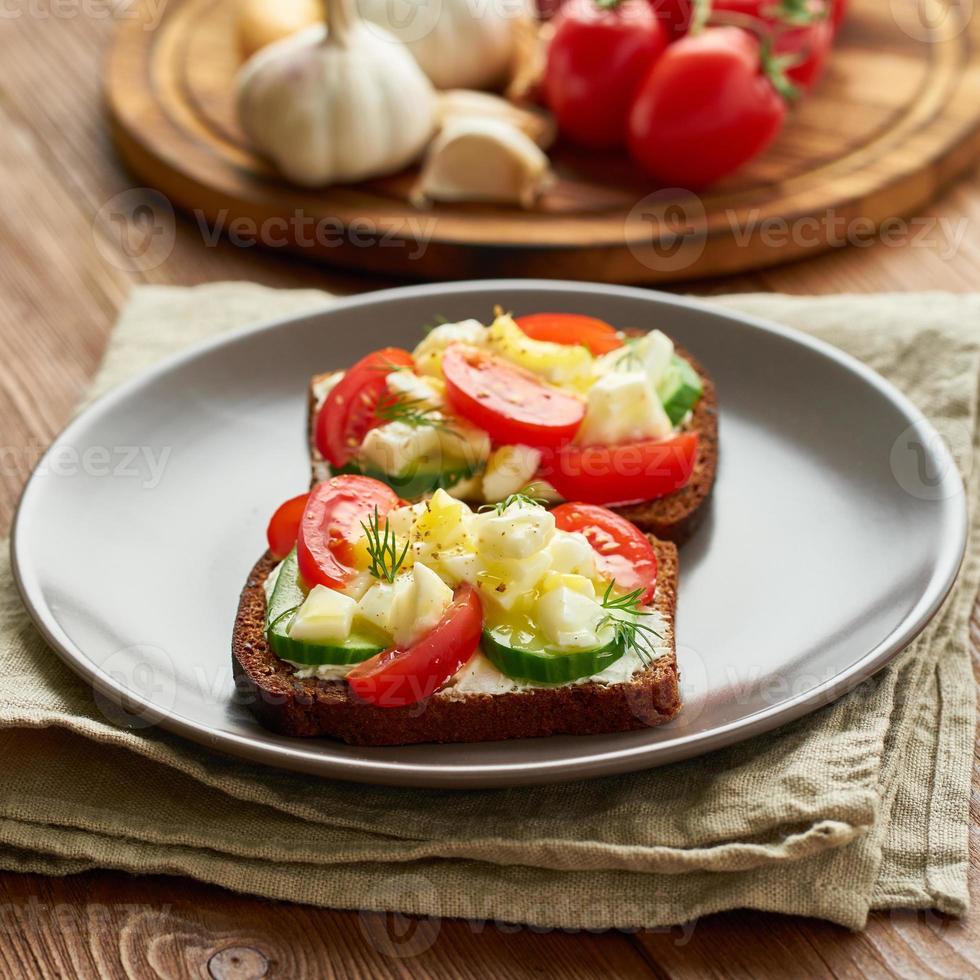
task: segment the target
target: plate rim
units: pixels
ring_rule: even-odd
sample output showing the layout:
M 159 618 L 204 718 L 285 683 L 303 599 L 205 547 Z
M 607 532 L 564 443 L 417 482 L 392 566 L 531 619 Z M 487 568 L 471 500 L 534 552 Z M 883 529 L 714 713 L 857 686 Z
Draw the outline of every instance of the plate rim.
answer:
M 554 279 L 491 279 L 403 286 L 337 298 L 321 307 L 230 330 L 170 355 L 92 401 L 76 414 L 51 442 L 21 492 L 11 527 L 10 544 L 11 571 L 17 590 L 33 622 L 49 646 L 66 665 L 111 702 L 145 714 L 158 726 L 208 748 L 265 765 L 323 777 L 382 785 L 465 789 L 536 785 L 633 772 L 696 757 L 778 728 L 838 699 L 882 668 L 921 633 L 950 593 L 965 555 L 968 537 L 968 505 L 964 484 L 948 446 L 922 412 L 896 387 L 860 360 L 824 341 L 782 324 L 696 298 L 635 287 Z M 554 290 L 573 296 L 614 296 L 684 308 L 743 325 L 808 348 L 859 376 L 914 424 L 927 428 L 930 454 L 955 478 L 955 493 L 944 502 L 955 522 L 944 541 L 927 587 L 909 613 L 885 637 L 850 666 L 807 691 L 756 712 L 698 733 L 682 734 L 665 741 L 611 749 L 601 753 L 583 751 L 569 758 L 533 762 L 463 763 L 411 763 L 388 760 L 350 759 L 321 752 L 324 740 L 293 740 L 284 744 L 256 742 L 251 736 L 219 730 L 160 708 L 105 675 L 58 625 L 29 560 L 25 524 L 45 459 L 94 416 L 110 414 L 115 405 L 154 380 L 212 352 L 258 334 L 280 330 L 296 322 L 433 293 L 441 295 L 505 290 L 514 293 Z

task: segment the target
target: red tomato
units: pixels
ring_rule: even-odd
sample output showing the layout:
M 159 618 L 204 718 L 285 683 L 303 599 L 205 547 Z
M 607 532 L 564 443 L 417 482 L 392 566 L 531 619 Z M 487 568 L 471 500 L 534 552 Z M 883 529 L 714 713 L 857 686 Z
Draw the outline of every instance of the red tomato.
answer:
M 413 356 L 402 348 L 386 348 L 367 355 L 346 372 L 341 380 L 332 390 L 318 413 L 315 429 L 316 446 L 333 468 L 340 468 L 349 462 L 354 451 L 359 448 L 368 431 L 380 424 L 375 413 L 376 406 L 386 389 L 386 377 L 394 370 L 414 366 Z
M 666 32 L 645 0 L 628 0 L 602 7 L 592 0 L 568 0 L 554 20 L 555 33 L 549 46 L 544 81 L 545 100 L 555 115 L 560 131 L 574 141 L 592 148 L 614 147 L 624 144 L 629 107 L 640 82 L 667 44 Z
M 624 342 L 617 336 L 615 328 L 599 319 L 582 315 L 558 313 L 543 313 L 518 317 L 515 322 L 526 335 L 534 339 L 569 345 L 581 344 L 587 347 L 593 355 L 601 355 L 622 346 Z
M 455 343 L 444 351 L 442 365 L 450 406 L 459 414 L 487 432 L 497 444 L 522 444 L 533 447 L 556 447 L 574 437 L 585 413 L 585 401 L 544 382 L 535 375 L 489 352 Z
M 849 0 L 832 0 L 830 19 L 835 32 L 839 28 L 846 15 L 848 6 Z
M 652 599 L 655 589 L 658 565 L 656 554 L 648 538 L 628 520 L 604 507 L 579 503 L 568 503 L 556 507 L 553 511 L 557 527 L 562 530 L 582 533 L 596 552 L 598 568 L 601 574 L 615 580 L 617 590 L 629 593 L 642 588 L 641 602 L 645 604 Z
M 571 444 L 562 447 L 551 459 L 542 462 L 541 475 L 566 499 L 606 505 L 632 503 L 660 498 L 683 487 L 689 481 L 697 456 L 698 436 L 692 432 L 661 441 L 648 441 L 610 446 L 582 446 Z
M 828 12 L 824 0 L 811 0 L 808 7 L 815 18 L 812 23 L 796 27 L 788 26 L 780 18 L 779 7 L 770 0 L 713 0 L 712 11 L 723 18 L 725 11 L 755 18 L 764 27 L 777 32 L 773 50 L 776 56 L 791 57 L 799 60 L 786 69 L 786 77 L 805 90 L 809 90 L 816 82 L 822 73 L 834 37 L 833 8 Z
M 401 707 L 414 704 L 430 696 L 471 658 L 480 643 L 483 621 L 482 606 L 476 590 L 471 585 L 463 585 L 456 591 L 452 602 L 437 625 L 414 644 L 403 649 L 393 648 L 360 663 L 346 677 L 354 696 L 378 707 Z
M 371 517 L 376 509 L 381 518 L 400 503 L 398 496 L 389 486 L 371 478 L 357 475 L 339 475 L 317 485 L 311 492 L 300 522 L 297 544 L 298 566 L 303 579 L 310 588 L 318 584 L 333 588 L 340 588 L 355 574 L 353 545 L 363 534 L 361 525 Z
M 651 175 L 668 185 L 699 189 L 733 171 L 766 148 L 779 132 L 786 114 L 786 103 L 761 70 L 759 42 L 754 36 L 739 28 L 719 27 L 676 41 L 657 61 L 639 88 L 629 119 L 629 144 L 632 155 Z
M 692 5 L 691 0 L 649 0 L 651 7 L 663 26 L 670 40 L 676 40 L 687 33 L 691 23 L 692 11 Z
M 288 500 L 277 509 L 271 519 L 267 529 L 267 539 L 270 551 L 275 558 L 281 559 L 286 557 L 297 543 L 298 530 L 310 493 L 304 493 Z

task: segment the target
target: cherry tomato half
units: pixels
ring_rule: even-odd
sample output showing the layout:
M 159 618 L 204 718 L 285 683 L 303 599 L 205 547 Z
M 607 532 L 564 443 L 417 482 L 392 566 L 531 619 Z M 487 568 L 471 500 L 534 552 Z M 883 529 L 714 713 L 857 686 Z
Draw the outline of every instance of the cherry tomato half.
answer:
M 584 315 L 557 313 L 541 313 L 518 317 L 515 321 L 521 330 L 532 339 L 568 345 L 585 345 L 593 355 L 601 355 L 622 346 L 623 342 L 618 336 L 614 327 L 602 320 Z
M 304 493 L 286 501 L 276 510 L 267 528 L 267 540 L 271 554 L 276 558 L 281 559 L 286 557 L 296 545 L 299 527 L 310 493 Z
M 454 411 L 487 432 L 496 444 L 521 444 L 537 448 L 559 446 L 573 437 L 585 414 L 585 403 L 581 398 L 549 385 L 533 374 L 489 352 L 459 343 L 446 348 L 442 360 L 442 369 L 447 388 L 447 398 Z
M 697 456 L 698 436 L 694 433 L 686 433 L 663 441 L 647 441 L 611 446 L 602 445 L 586 446 L 567 444 L 542 462 L 540 473 L 566 499 L 606 505 L 633 503 L 660 498 L 683 487 L 691 477 Z
M 598 568 L 601 574 L 615 580 L 617 590 L 628 593 L 641 589 L 640 603 L 647 604 L 654 595 L 658 567 L 657 556 L 648 538 L 630 522 L 621 516 L 601 506 L 579 503 L 567 503 L 556 507 L 553 511 L 557 527 L 562 530 L 582 533 L 596 552 Z
M 624 144 L 629 108 L 638 85 L 667 44 L 666 32 L 646 0 L 627 0 L 602 6 L 593 0 L 567 0 L 554 20 L 555 33 L 549 45 L 544 81 L 545 97 L 562 133 L 577 143 L 594 148 L 613 147 Z
M 297 544 L 297 556 L 300 573 L 309 587 L 319 584 L 332 588 L 340 588 L 355 574 L 353 545 L 364 534 L 361 525 L 369 520 L 376 508 L 381 518 L 400 503 L 398 496 L 389 486 L 371 478 L 357 475 L 340 475 L 318 484 L 311 492 L 300 522 Z
M 392 371 L 415 366 L 412 356 L 408 351 L 397 348 L 386 348 L 367 355 L 350 368 L 328 395 L 317 416 L 315 428 L 316 446 L 332 467 L 340 468 L 349 462 L 354 452 L 360 447 L 367 432 L 382 423 L 376 415 L 377 404 L 385 392 L 387 377 Z
M 786 103 L 761 68 L 759 41 L 746 31 L 732 27 L 711 28 L 695 36 L 687 36 L 669 46 L 653 66 L 639 88 L 629 118 L 629 145 L 632 156 L 653 176 L 667 186 L 699 189 L 730 173 L 765 149 L 780 131 L 786 114 Z
M 346 677 L 352 693 L 362 700 L 382 708 L 407 706 L 427 698 L 460 669 L 474 654 L 481 639 L 483 618 L 481 602 L 475 589 L 467 584 L 457 589 L 452 602 L 437 625 L 414 644 L 404 649 L 394 648 L 383 652 L 357 665 Z

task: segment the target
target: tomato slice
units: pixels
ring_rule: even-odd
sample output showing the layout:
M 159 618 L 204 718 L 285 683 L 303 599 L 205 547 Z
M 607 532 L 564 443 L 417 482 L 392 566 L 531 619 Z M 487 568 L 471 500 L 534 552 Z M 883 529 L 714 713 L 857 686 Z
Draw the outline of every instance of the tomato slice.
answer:
M 480 642 L 483 622 L 482 605 L 475 589 L 467 584 L 457 589 L 452 602 L 437 625 L 414 644 L 404 649 L 393 648 L 360 663 L 346 677 L 354 696 L 378 707 L 401 707 L 414 704 L 430 696 L 472 657 Z
M 299 526 L 310 494 L 304 493 L 286 501 L 276 510 L 267 528 L 267 540 L 271 554 L 278 559 L 284 558 L 290 553 L 297 542 Z
M 347 464 L 360 446 L 367 432 L 382 423 L 376 416 L 376 406 L 385 392 L 387 377 L 392 371 L 414 366 L 412 355 L 406 350 L 391 347 L 376 351 L 363 358 L 347 371 L 339 383 L 332 389 L 318 413 L 315 428 L 316 446 L 332 467 L 339 468 Z
M 558 447 L 573 437 L 586 413 L 583 399 L 545 383 L 535 375 L 490 352 L 456 343 L 444 351 L 442 362 L 449 404 L 457 413 L 487 432 L 496 444 L 521 444 L 538 448 Z
M 549 481 L 564 498 L 597 504 L 626 504 L 656 499 L 682 488 L 690 479 L 697 456 L 698 436 L 694 433 L 687 433 L 662 441 L 647 441 L 609 446 L 605 445 L 583 446 L 568 444 L 542 463 L 541 476 Z
M 655 590 L 658 566 L 656 553 L 648 538 L 633 524 L 621 516 L 601 506 L 581 503 L 567 503 L 556 507 L 553 511 L 557 527 L 562 530 L 582 533 L 596 552 L 599 573 L 615 581 L 617 590 L 628 594 L 642 588 L 640 599 L 644 605 L 651 600 Z
M 381 517 L 400 504 L 397 494 L 387 485 L 369 477 L 354 475 L 340 475 L 317 485 L 311 492 L 300 522 L 297 544 L 297 556 L 300 573 L 308 586 L 322 585 L 339 589 L 357 572 L 353 566 L 354 544 L 364 534 L 360 525 L 368 520 L 376 508 Z
M 614 327 L 602 320 L 584 315 L 557 313 L 541 313 L 516 318 L 516 323 L 525 334 L 533 339 L 568 345 L 585 345 L 593 355 L 600 355 L 623 346 L 623 342 L 618 336 Z

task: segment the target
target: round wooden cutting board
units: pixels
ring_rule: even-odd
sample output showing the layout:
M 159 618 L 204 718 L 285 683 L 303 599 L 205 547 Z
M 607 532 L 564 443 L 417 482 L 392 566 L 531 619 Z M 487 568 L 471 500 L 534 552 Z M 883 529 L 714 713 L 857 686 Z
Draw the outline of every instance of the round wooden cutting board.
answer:
M 963 0 L 853 0 L 822 82 L 793 112 L 780 138 L 759 160 L 700 196 L 653 185 L 624 158 L 556 147 L 551 154 L 559 180 L 534 210 L 476 205 L 437 205 L 422 211 L 407 203 L 412 174 L 317 192 L 291 187 L 250 151 L 233 114 L 233 78 L 242 60 L 236 33 L 236 0 L 169 0 L 160 17 L 160 0 L 145 0 L 143 10 L 121 22 L 108 62 L 107 93 L 116 141 L 124 160 L 142 180 L 194 215 L 205 240 L 222 232 L 237 241 L 298 250 L 329 263 L 400 277 L 438 279 L 496 276 L 536 276 L 618 282 L 655 283 L 732 273 L 782 262 L 882 234 L 896 241 L 913 237 L 915 228 L 898 220 L 922 207 L 941 187 L 974 162 L 980 152 L 980 21 Z

